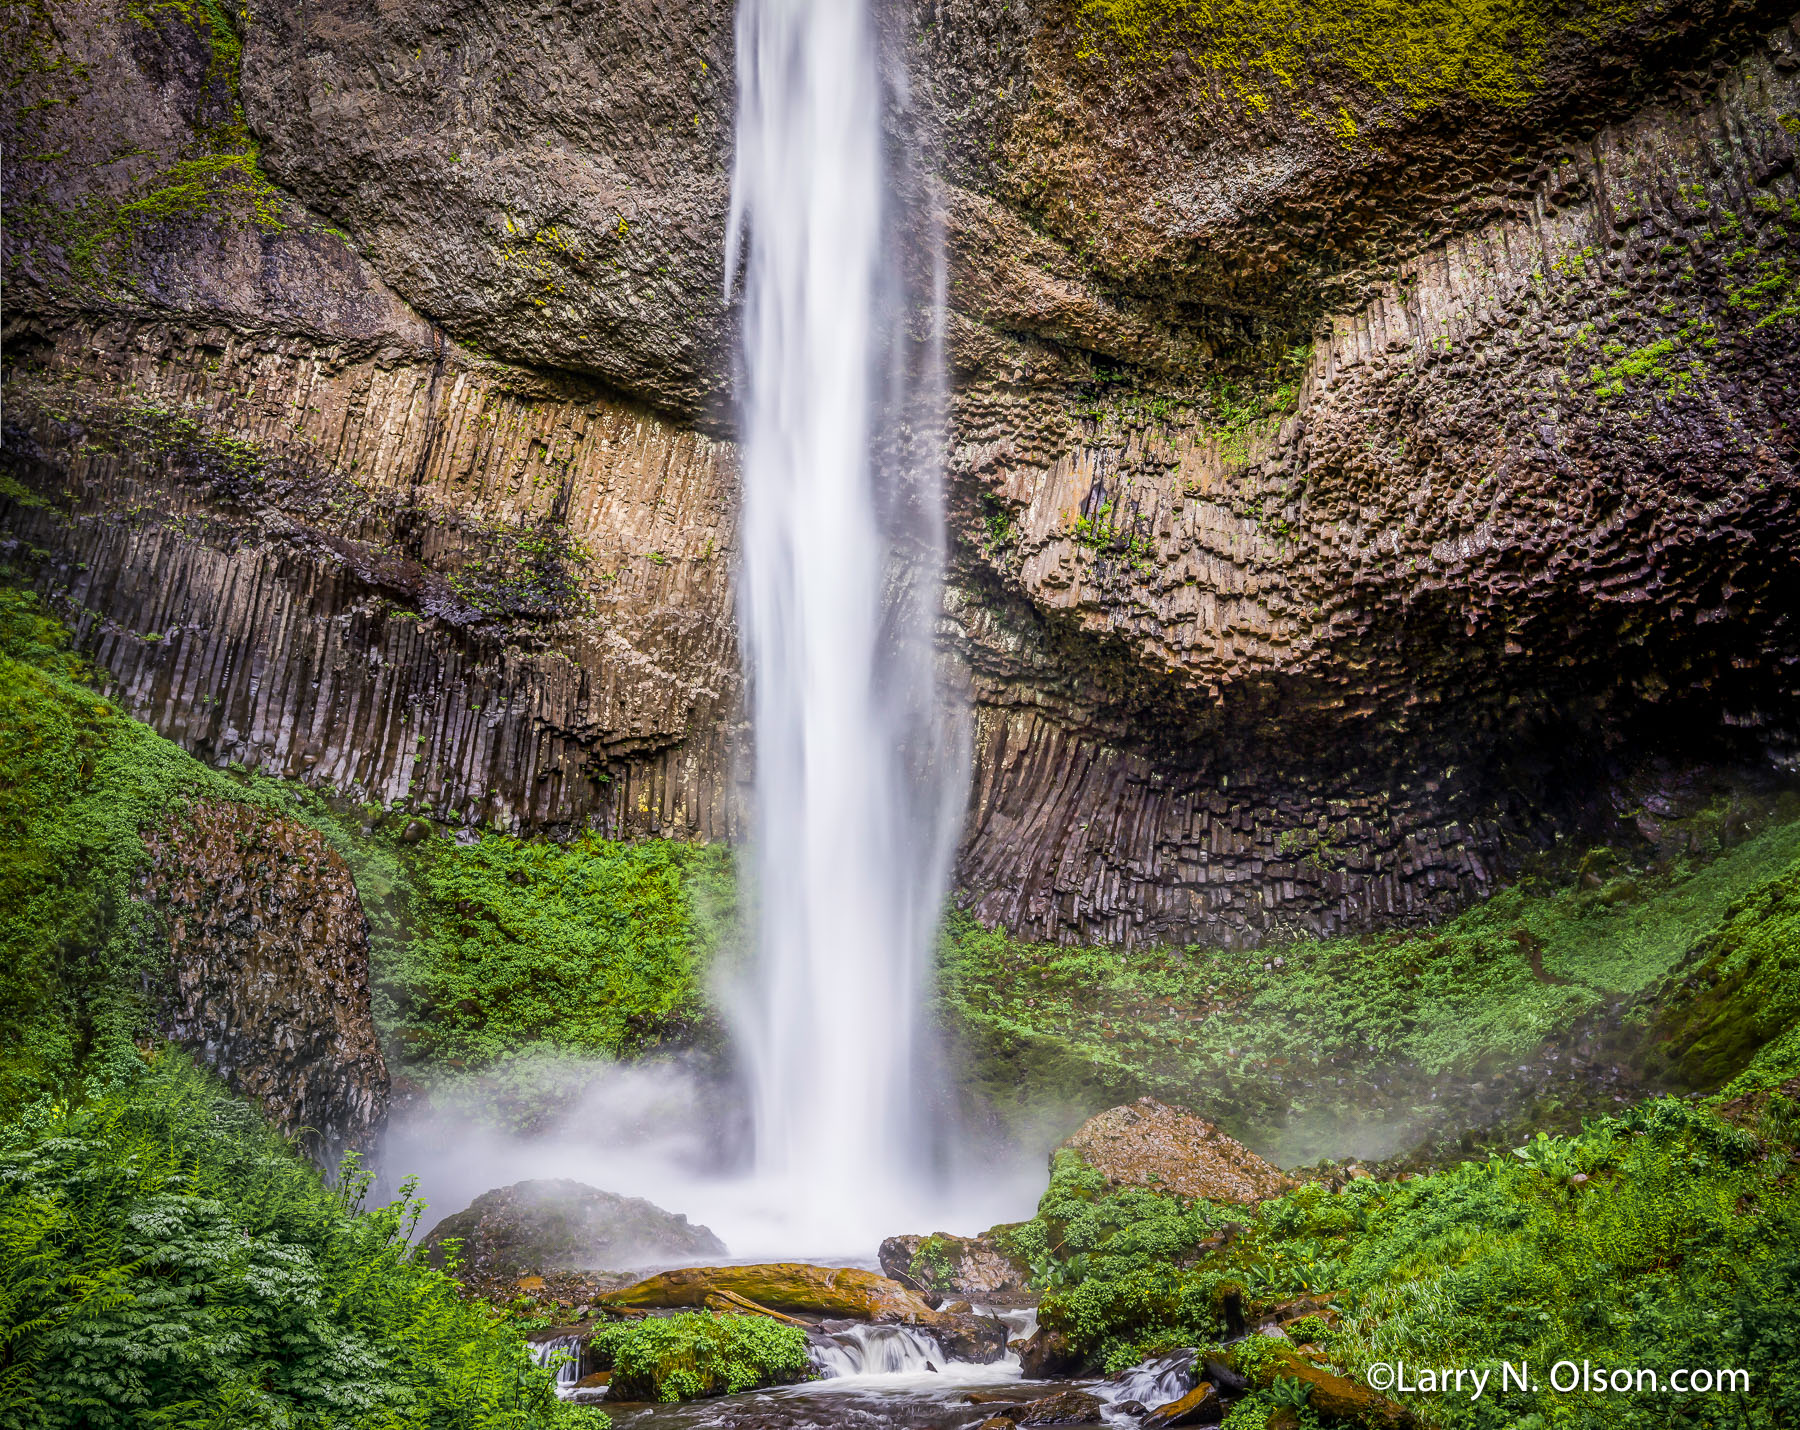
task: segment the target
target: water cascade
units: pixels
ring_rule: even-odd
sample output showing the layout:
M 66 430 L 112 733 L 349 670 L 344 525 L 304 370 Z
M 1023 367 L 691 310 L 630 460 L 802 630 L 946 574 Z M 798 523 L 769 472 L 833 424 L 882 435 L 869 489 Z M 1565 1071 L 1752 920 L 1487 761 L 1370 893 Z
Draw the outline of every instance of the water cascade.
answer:
M 556 1386 L 559 1396 L 567 1396 L 573 1393 L 580 1375 L 580 1360 L 583 1338 L 579 1336 L 561 1336 L 539 1341 L 531 1341 L 528 1347 L 534 1362 L 540 1366 L 548 1366 L 559 1354 L 567 1357 L 556 1367 Z
M 890 236 L 902 229 L 882 132 L 884 82 L 865 0 L 742 0 L 737 20 L 738 119 L 727 285 L 742 281 L 742 559 L 738 607 L 754 737 L 754 805 L 750 857 L 758 937 L 754 974 L 735 1001 L 752 1090 L 757 1165 L 820 1237 L 865 1238 L 874 1199 L 903 1187 L 925 1158 L 921 1091 L 931 1082 L 917 1027 L 921 987 L 966 784 L 966 736 L 954 704 L 941 697 L 930 639 L 942 585 L 942 516 L 937 465 L 940 366 L 934 333 L 907 331 L 908 313 L 937 306 L 907 294 Z

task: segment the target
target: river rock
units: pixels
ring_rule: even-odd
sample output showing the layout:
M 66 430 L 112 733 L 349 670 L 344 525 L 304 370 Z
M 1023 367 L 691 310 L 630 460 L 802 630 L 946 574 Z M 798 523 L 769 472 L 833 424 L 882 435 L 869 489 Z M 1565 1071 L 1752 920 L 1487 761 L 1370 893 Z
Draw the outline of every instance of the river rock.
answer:
M 1024 1378 L 1036 1380 L 1072 1375 L 1080 1368 L 1083 1357 L 1074 1350 L 1066 1334 L 1041 1326 L 1032 1336 L 1016 1343 Z
M 1029 1268 L 1004 1248 L 1004 1234 L 1011 1226 L 1002 1224 L 971 1238 L 942 1233 L 888 1237 L 878 1250 L 881 1269 L 891 1278 L 926 1294 L 959 1296 L 978 1301 L 1017 1296 L 1028 1290 Z
M 999 1318 L 967 1312 L 940 1311 L 931 1331 L 950 1359 L 983 1364 L 995 1362 L 1004 1355 L 1007 1344 L 1006 1326 Z
M 1169 1430 L 1173 1427 L 1215 1425 L 1222 1421 L 1224 1407 L 1217 1387 L 1208 1382 L 1203 1381 L 1180 1399 L 1152 1409 L 1145 1421 L 1146 1425 L 1162 1430 Z
M 569 1179 L 529 1180 L 486 1192 L 464 1210 L 442 1219 L 423 1240 L 434 1265 L 443 1265 L 445 1240 L 461 1238 L 460 1256 L 473 1274 L 492 1275 L 528 1270 L 633 1266 L 652 1261 L 724 1254 L 727 1249 L 708 1228 L 690 1223 L 685 1216 L 664 1211 L 646 1200 L 612 1194 Z
M 1256 1203 L 1293 1188 L 1293 1180 L 1206 1120 L 1145 1096 L 1136 1102 L 1099 1113 L 1083 1124 L 1058 1150 L 1072 1152 L 1104 1176 L 1111 1187 L 1137 1186 L 1187 1196 L 1241 1204 Z
M 1054 1395 L 1030 1402 L 1010 1414 L 1020 1428 L 1033 1426 L 1097 1424 L 1102 1422 L 1103 1403 L 1092 1394 L 1077 1390 L 1067 1390 Z

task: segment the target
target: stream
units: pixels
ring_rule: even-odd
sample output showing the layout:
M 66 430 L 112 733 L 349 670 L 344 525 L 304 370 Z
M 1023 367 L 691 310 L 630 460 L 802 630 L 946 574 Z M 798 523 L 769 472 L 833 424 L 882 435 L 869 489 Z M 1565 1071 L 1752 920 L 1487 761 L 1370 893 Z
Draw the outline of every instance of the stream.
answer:
M 676 1404 L 631 1404 L 592 1399 L 608 1411 L 617 1427 L 691 1427 L 695 1430 L 859 1430 L 863 1427 L 914 1427 L 918 1430 L 966 1430 L 1007 1407 L 1073 1390 L 1086 1391 L 1102 1403 L 1101 1418 L 1089 1424 L 1135 1425 L 1138 1417 L 1122 1408 L 1132 1403 L 1149 1408 L 1179 1398 L 1194 1386 L 1191 1353 L 1166 1356 L 1106 1381 L 1025 1381 L 1017 1354 L 1010 1349 L 1001 1360 L 985 1365 L 947 1359 L 931 1335 L 905 1326 L 838 1323 L 813 1345 L 814 1363 L 821 1378 L 802 1384 Z M 1007 1323 L 1009 1341 L 1028 1337 L 1036 1327 L 1035 1309 L 975 1309 Z M 565 1366 L 559 1393 L 585 1400 L 586 1394 L 574 1391 L 573 1366 Z M 539 1343 L 540 1361 L 573 1344 L 561 1339 Z

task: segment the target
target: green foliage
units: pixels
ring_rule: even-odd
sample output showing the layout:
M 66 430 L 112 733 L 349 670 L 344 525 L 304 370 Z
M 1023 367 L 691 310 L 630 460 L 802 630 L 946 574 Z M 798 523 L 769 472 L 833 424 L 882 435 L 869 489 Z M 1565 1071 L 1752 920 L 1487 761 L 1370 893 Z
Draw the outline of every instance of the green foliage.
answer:
M 1039 1307 L 1041 1324 L 1068 1335 L 1074 1348 L 1113 1372 L 1185 1340 L 1208 1340 L 1220 1333 L 1220 1273 L 1176 1270 L 1224 1221 L 1212 1205 L 1140 1188 L 1110 1189 L 1103 1177 L 1070 1152 L 1056 1154 L 1050 1183 L 1033 1218 L 1006 1232 L 1007 1248 L 1031 1267 L 1033 1285 L 1047 1292 Z
M 1219 1334 L 1218 1299 L 1224 1288 L 1245 1287 L 1255 1315 L 1302 1291 L 1328 1295 L 1340 1318 L 1334 1330 L 1317 1315 L 1295 1323 L 1290 1339 L 1318 1344 L 1343 1372 L 1360 1379 L 1376 1361 L 1495 1370 L 1486 1399 L 1473 1403 L 1466 1393 L 1412 1398 L 1427 1423 L 1453 1430 L 1556 1424 L 1659 1427 L 1670 1422 L 1666 1392 L 1560 1396 L 1548 1386 L 1548 1368 L 1561 1359 L 1606 1366 L 1742 1368 L 1752 1375 L 1749 1397 L 1695 1395 L 1685 1404 L 1696 1423 L 1775 1428 L 1800 1415 L 1800 1190 L 1794 1175 L 1800 1112 L 1792 1084 L 1763 1098 L 1750 1126 L 1726 1121 L 1714 1108 L 1665 1097 L 1588 1124 L 1577 1137 L 1531 1141 L 1519 1156 L 1468 1162 L 1399 1183 L 1360 1178 L 1335 1191 L 1313 1181 L 1254 1210 L 1229 1208 L 1244 1224 L 1239 1234 L 1167 1256 L 1105 1259 L 1106 1239 L 1091 1243 L 1084 1263 L 1057 1252 L 1074 1276 L 1044 1297 L 1039 1316 L 1109 1368 L 1170 1345 L 1207 1343 Z M 1077 1203 L 1096 1209 L 1107 1202 L 1090 1175 L 1060 1162 L 1036 1219 L 1014 1233 L 1019 1244 L 1051 1245 Z M 1259 1358 L 1274 1367 L 1290 1343 L 1249 1338 L 1232 1347 L 1237 1366 L 1256 1380 Z M 1225 1215 L 1146 1193 L 1164 1204 L 1160 1213 L 1139 1211 L 1134 1226 Z M 1497 1366 L 1530 1360 L 1539 1389 L 1500 1391 Z M 1275 1381 L 1253 1400 L 1265 1410 L 1302 1404 L 1302 1386 Z
M 549 1374 L 534 1367 L 521 1338 L 412 1254 L 406 1242 L 422 1206 L 408 1198 L 370 1213 L 358 1208 L 367 1177 L 353 1174 L 333 1193 L 278 1135 L 177 1054 L 165 1051 L 148 1066 L 122 1067 L 76 1102 L 41 1107 L 0 1130 L 0 1425 L 8 1430 L 190 1426 L 338 1430 L 462 1427 L 471 1430 L 604 1426 L 607 1420 L 557 1403 Z
M 693 1037 L 709 1026 L 705 990 L 709 967 L 735 928 L 735 882 L 729 849 L 655 839 L 628 844 L 585 834 L 563 844 L 488 833 L 473 844 L 436 836 L 408 845 L 405 815 L 333 800 L 317 792 L 269 783 L 265 787 L 294 815 L 320 830 L 350 865 L 370 921 L 378 1022 L 403 1057 L 423 1066 L 481 1069 L 518 1064 L 529 1082 L 554 1075 L 545 1058 L 630 1056 Z
M 128 717 L 82 682 L 86 666 L 68 651 L 66 635 L 31 593 L 0 585 L 0 840 L 8 851 L 0 866 L 0 1117 L 15 1111 L 48 1087 L 69 1096 L 84 1075 L 134 1060 L 133 1042 L 148 1030 L 150 1003 L 167 963 L 167 944 L 155 909 L 135 897 L 145 852 L 139 832 L 152 824 L 177 819 L 195 799 L 242 797 L 231 783 Z
M 1625 3 L 1579 6 L 1546 0 L 1329 0 L 1299 5 L 1280 0 L 1080 0 L 1078 14 L 1088 36 L 1089 53 L 1108 52 L 1136 64 L 1159 65 L 1182 52 L 1217 86 L 1256 111 L 1268 108 L 1271 94 L 1326 75 L 1359 84 L 1379 95 L 1397 97 L 1415 111 L 1461 94 L 1502 109 L 1520 109 L 1537 90 L 1547 51 L 1560 32 L 1579 29 L 1591 34 L 1601 26 L 1628 17 L 1636 7 Z M 1354 119 L 1339 105 L 1313 117 L 1331 132 L 1354 137 Z
M 598 1328 L 591 1342 L 593 1352 L 613 1370 L 612 1390 L 623 1399 L 672 1402 L 802 1381 L 811 1374 L 804 1331 L 762 1316 L 696 1312 L 628 1321 Z
M 437 845 L 420 861 L 413 933 L 391 975 L 409 994 L 414 1014 L 402 1027 L 410 1050 L 433 1058 L 484 1062 L 531 1045 L 610 1055 L 638 1052 L 691 1031 L 705 1016 L 703 993 L 705 950 L 698 948 L 687 880 L 721 876 L 723 851 L 664 841 L 624 844 L 586 835 L 565 846 L 488 836 L 473 846 Z
M 958 913 L 948 919 L 940 962 L 940 1011 L 968 1050 L 971 1082 L 997 1100 L 1029 1087 L 1089 1106 L 1146 1092 L 1176 1101 L 1228 1109 L 1227 1122 L 1267 1129 L 1287 1118 L 1285 1161 L 1307 1161 L 1326 1151 L 1310 1129 L 1329 1125 L 1340 1146 L 1344 1122 L 1370 1113 L 1369 1074 L 1382 1069 L 1389 1107 L 1408 1116 L 1444 1076 L 1465 1078 L 1486 1065 L 1514 1062 L 1602 1006 L 1655 989 L 1686 956 L 1731 918 L 1734 904 L 1774 880 L 1786 887 L 1800 874 L 1800 822 L 1785 822 L 1703 865 L 1653 874 L 1619 870 L 1598 889 L 1527 880 L 1431 930 L 1297 943 L 1260 951 L 1080 948 L 1025 943 Z M 1778 1024 L 1778 997 L 1763 995 L 1772 1014 L 1714 1064 L 1719 1080 Z M 1726 1033 L 1734 988 L 1750 985 L 1720 965 L 1716 1023 Z M 1758 914 L 1747 921 L 1768 941 L 1793 937 Z M 1793 960 L 1757 955 L 1755 966 L 1777 971 Z

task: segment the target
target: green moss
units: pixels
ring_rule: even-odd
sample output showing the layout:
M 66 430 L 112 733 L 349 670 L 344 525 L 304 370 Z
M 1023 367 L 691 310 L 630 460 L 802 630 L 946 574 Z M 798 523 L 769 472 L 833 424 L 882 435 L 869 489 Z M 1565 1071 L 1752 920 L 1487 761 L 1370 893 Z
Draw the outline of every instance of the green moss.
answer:
M 167 960 L 167 943 L 156 910 L 134 896 L 146 855 L 140 832 L 152 824 L 168 822 L 196 800 L 245 798 L 229 781 L 123 714 L 84 682 L 90 672 L 67 648 L 67 636 L 31 593 L 0 585 L 0 839 L 8 853 L 0 865 L 0 1100 L 1 1113 L 50 1087 L 68 1094 L 85 1077 L 134 1059 L 133 1041 L 144 1036 Z
M 349 863 L 370 922 L 378 1025 L 415 1072 L 485 1070 L 520 1083 L 501 1098 L 528 1119 L 531 1084 L 554 1094 L 560 1059 L 633 1056 L 711 1035 L 706 985 L 710 967 L 736 926 L 736 884 L 729 850 L 723 846 L 654 840 L 626 843 L 583 834 L 565 843 L 488 833 L 472 844 L 434 834 L 413 845 L 403 838 L 412 819 L 288 784 L 258 783 L 295 816 L 319 829 Z
M 1559 34 L 1575 30 L 1591 33 L 1630 16 L 1637 7 L 1629 2 L 1587 6 L 1541 0 L 1327 0 L 1303 5 L 1279 0 L 1080 0 L 1077 13 L 1086 37 L 1085 55 L 1109 54 L 1135 65 L 1161 65 L 1180 52 L 1206 72 L 1216 86 L 1257 111 L 1268 107 L 1271 96 L 1335 72 L 1379 95 L 1397 97 L 1415 111 L 1461 94 L 1502 109 L 1522 108 L 1537 90 L 1547 52 Z M 1355 138 L 1356 124 L 1346 107 L 1334 106 L 1334 112 L 1312 117 L 1347 142 Z
M 948 921 L 940 964 L 939 1007 L 952 1039 L 963 1046 L 967 1084 L 989 1102 L 1028 1116 L 1030 1098 L 1092 1108 L 1144 1093 L 1208 1109 L 1242 1133 L 1277 1139 L 1291 1160 L 1310 1160 L 1345 1143 L 1360 1123 L 1377 1130 L 1428 1115 L 1440 1079 L 1469 1080 L 1485 1068 L 1509 1066 L 1588 1016 L 1623 998 L 1644 997 L 1730 917 L 1733 904 L 1771 881 L 1789 880 L 1800 857 L 1800 822 L 1789 819 L 1701 867 L 1634 873 L 1600 859 L 1591 866 L 1614 874 L 1598 890 L 1529 879 L 1430 931 L 1293 943 L 1263 950 L 1072 948 L 1026 943 L 954 913 Z
M 592 1337 L 591 1350 L 613 1373 L 612 1392 L 622 1399 L 673 1402 L 798 1382 L 811 1376 L 805 1332 L 763 1316 L 702 1313 L 669 1315 L 603 1326 Z

